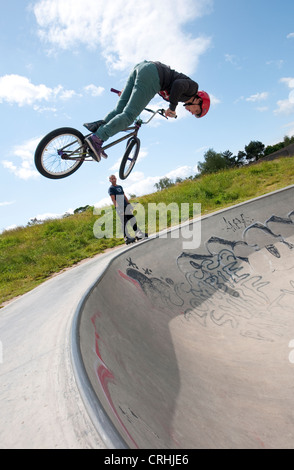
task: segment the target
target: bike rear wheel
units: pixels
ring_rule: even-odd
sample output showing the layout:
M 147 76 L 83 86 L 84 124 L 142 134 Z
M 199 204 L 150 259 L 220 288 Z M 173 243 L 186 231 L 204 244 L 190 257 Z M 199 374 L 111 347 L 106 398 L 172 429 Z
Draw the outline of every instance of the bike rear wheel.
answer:
M 135 164 L 139 153 L 140 147 L 140 142 L 139 138 L 134 136 L 128 142 L 124 156 L 123 156 L 119 171 L 119 176 L 121 180 L 123 180 L 127 178 L 131 172 L 134 167 Z
M 66 127 L 54 130 L 45 136 L 38 145 L 35 152 L 35 165 L 38 171 L 44 176 L 51 179 L 59 179 L 64 178 L 74 173 L 82 164 L 85 158 L 84 137 L 82 133 L 73 128 Z

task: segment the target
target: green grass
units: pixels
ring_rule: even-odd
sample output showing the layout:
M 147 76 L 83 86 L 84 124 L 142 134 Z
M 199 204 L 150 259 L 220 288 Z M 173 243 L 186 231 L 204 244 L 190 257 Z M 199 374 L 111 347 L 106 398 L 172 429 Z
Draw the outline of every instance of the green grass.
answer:
M 93 227 L 98 218 L 93 212 L 93 208 L 89 208 L 84 212 L 60 219 L 46 221 L 41 224 L 19 228 L 5 232 L 0 235 L 0 305 L 7 301 L 32 289 L 62 269 L 72 266 L 82 260 L 96 255 L 123 243 L 122 239 L 115 238 L 107 239 L 96 239 L 93 233 Z M 186 180 L 165 190 L 137 198 L 133 201 L 143 205 L 147 212 L 147 204 L 152 203 L 176 204 L 189 203 L 193 208 L 193 203 L 201 203 L 201 211 L 203 215 L 247 200 L 287 186 L 294 183 L 294 158 L 283 158 L 277 160 L 265 162 L 236 169 L 226 170 L 200 177 L 194 180 Z M 168 218 L 168 224 L 172 223 Z

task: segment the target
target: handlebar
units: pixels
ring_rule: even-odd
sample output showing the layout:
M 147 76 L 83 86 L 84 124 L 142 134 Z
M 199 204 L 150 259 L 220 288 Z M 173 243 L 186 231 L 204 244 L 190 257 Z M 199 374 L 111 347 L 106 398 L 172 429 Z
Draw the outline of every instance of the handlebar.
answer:
M 168 119 L 165 115 L 165 110 L 163 109 L 159 109 L 155 111 L 151 109 L 145 108 L 143 109 L 146 111 L 152 113 L 152 115 L 149 120 L 148 120 L 144 122 L 143 123 L 143 124 L 147 124 L 148 123 L 154 118 L 156 114 L 159 114 L 165 118 Z
M 169 118 L 166 116 L 165 115 L 165 111 L 167 110 L 163 109 L 158 109 L 157 111 L 151 110 L 153 109 L 144 108 L 144 110 L 150 112 L 154 114 L 158 113 L 159 114 L 167 119 Z M 177 116 L 176 114 L 174 118 L 177 118 Z
M 165 114 L 165 110 L 163 109 L 159 109 L 155 111 L 151 109 L 145 108 L 144 109 L 144 110 L 154 114 L 158 113 L 159 114 L 165 117 L 166 117 Z

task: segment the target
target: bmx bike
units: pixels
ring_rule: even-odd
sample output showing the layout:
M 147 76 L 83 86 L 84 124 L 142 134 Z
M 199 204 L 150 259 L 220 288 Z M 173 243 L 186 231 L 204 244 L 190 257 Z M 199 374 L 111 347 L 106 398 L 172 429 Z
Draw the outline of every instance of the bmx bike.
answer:
M 76 172 L 85 161 L 95 161 L 92 151 L 84 140 L 91 134 L 84 135 L 76 129 L 69 127 L 62 127 L 52 131 L 43 138 L 38 145 L 35 152 L 35 165 L 40 174 L 50 179 L 59 179 L 67 177 Z M 147 124 L 158 114 L 166 118 L 164 109 L 158 109 L 155 111 L 145 107 L 145 111 L 152 113 L 150 118 L 144 122 L 140 117 L 135 120 L 134 124 L 123 131 L 126 135 L 103 146 L 102 149 L 105 150 L 127 139 L 126 148 L 120 165 L 119 174 L 120 179 L 123 180 L 127 178 L 133 169 L 139 154 L 140 148 L 140 140 L 138 137 L 139 130 L 142 124 Z M 120 92 L 112 88 L 111 91 L 119 94 Z

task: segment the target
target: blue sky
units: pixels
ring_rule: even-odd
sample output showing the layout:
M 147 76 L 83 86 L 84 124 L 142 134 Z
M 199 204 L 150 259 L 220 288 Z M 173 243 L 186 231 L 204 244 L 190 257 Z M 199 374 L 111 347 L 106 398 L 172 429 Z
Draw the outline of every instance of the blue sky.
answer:
M 122 183 L 127 194 L 140 195 L 155 191 L 154 184 L 165 175 L 174 180 L 177 176 L 184 178 L 197 172 L 197 165 L 209 148 L 219 151 L 229 150 L 235 154 L 252 140 L 259 140 L 266 145 L 272 145 L 294 134 L 294 0 L 159 0 L 11 0 L 2 4 L 0 22 L 0 111 L 1 121 L 0 160 L 0 232 L 9 227 L 26 225 L 31 218 L 43 219 L 49 216 L 58 216 L 84 205 L 99 205 L 110 201 L 107 191 L 109 186 L 108 175 L 118 172 L 118 166 L 125 143 L 108 150 L 108 160 L 86 163 L 72 176 L 59 180 L 50 180 L 37 173 L 33 161 L 36 145 L 45 134 L 58 127 L 70 126 L 83 131 L 83 122 L 101 119 L 115 106 L 117 97 L 108 90 L 112 87 L 122 88 L 133 65 L 144 59 L 159 60 L 188 75 L 212 96 L 212 104 L 209 113 L 202 119 L 194 119 L 180 104 L 177 109 L 178 120 L 159 118 L 140 130 L 141 148 L 140 159 L 130 177 Z M 155 97 L 151 103 L 155 108 L 167 106 L 159 97 Z

